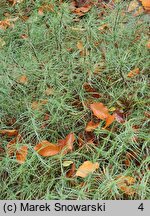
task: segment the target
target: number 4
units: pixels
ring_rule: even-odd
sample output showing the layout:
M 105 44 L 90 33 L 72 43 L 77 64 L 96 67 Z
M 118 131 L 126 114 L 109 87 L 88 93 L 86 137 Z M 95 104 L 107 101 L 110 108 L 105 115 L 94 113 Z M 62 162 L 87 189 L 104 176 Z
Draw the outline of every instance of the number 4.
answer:
M 143 203 L 141 203 L 138 208 L 139 210 L 143 211 L 144 210 Z

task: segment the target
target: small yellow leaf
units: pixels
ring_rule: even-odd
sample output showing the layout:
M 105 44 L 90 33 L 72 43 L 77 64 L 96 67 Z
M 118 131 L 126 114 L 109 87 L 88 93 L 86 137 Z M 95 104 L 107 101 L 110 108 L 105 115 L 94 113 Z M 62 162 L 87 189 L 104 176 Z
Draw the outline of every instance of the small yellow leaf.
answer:
M 61 150 L 60 147 L 55 144 L 51 143 L 46 140 L 42 140 L 41 142 L 37 144 L 34 148 L 34 150 L 38 152 L 39 155 L 47 157 L 55 155 L 61 152 L 59 151 Z
M 109 110 L 111 112 L 115 111 L 117 109 L 114 107 L 110 107 Z
M 67 167 L 71 165 L 72 163 L 73 165 L 73 161 L 64 161 L 62 165 L 65 167 Z

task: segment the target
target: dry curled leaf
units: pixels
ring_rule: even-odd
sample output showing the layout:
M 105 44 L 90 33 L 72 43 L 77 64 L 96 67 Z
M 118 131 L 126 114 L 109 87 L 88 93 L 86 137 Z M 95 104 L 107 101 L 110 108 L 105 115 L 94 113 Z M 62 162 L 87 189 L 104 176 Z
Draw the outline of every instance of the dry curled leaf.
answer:
M 99 168 L 99 163 L 98 162 L 94 163 L 93 163 L 89 161 L 85 161 L 78 169 L 76 173 L 76 177 L 77 176 L 84 178 L 88 176 L 88 175 L 92 173 L 97 169 Z
M 16 152 L 16 161 L 17 159 L 18 163 L 23 164 L 25 162 L 27 155 L 28 151 L 27 153 L 28 149 L 28 146 L 23 146 L 18 150 Z
M 136 68 L 134 69 L 128 73 L 127 77 L 131 78 L 134 77 L 140 73 L 140 72 L 139 68 Z
M 34 150 L 38 152 L 39 155 L 44 156 L 46 157 L 55 155 L 59 153 L 60 151 L 60 147 L 55 144 L 51 143 L 46 140 L 43 140 L 34 147 Z
M 95 130 L 100 124 L 99 122 L 97 123 L 96 123 L 92 121 L 91 121 L 87 123 L 85 130 L 86 132 L 90 132 Z
M 13 136 L 17 136 L 18 134 L 18 130 L 14 130 L 16 129 L 12 130 L 0 130 L 0 134 L 9 136 L 9 137 Z

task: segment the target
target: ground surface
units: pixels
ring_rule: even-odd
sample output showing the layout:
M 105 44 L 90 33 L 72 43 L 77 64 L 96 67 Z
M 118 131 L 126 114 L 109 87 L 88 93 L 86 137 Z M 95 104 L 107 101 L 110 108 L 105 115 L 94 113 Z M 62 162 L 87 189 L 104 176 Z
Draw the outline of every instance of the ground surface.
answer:
M 15 138 L 4 135 L 0 136 L 1 158 L 0 173 L 2 182 L 0 195 L 1 199 L 150 199 L 149 164 L 150 160 L 148 139 L 149 129 L 149 115 L 148 110 L 149 98 L 148 79 L 149 67 L 148 58 L 149 50 L 147 45 L 148 39 L 148 15 L 144 13 L 137 16 L 127 12 L 128 2 L 120 1 L 113 6 L 104 8 L 93 4 L 90 10 L 80 17 L 71 11 L 70 1 L 65 1 L 61 4 L 57 1 L 51 1 L 54 8 L 38 11 L 44 1 L 25 1 L 13 6 L 2 0 L 0 8 L 0 21 L 11 17 L 11 21 L 0 30 L 0 120 L 1 130 L 8 129 L 17 129 L 23 138 L 15 143 L 18 149 L 23 145 L 28 145 L 28 154 L 25 162 L 21 165 L 17 162 L 15 154 L 11 155 L 8 152 L 8 143 Z M 59 139 L 63 139 L 70 133 L 75 133 L 74 150 L 64 155 L 60 153 L 49 157 L 43 157 L 34 150 L 34 146 L 44 139 L 56 144 Z M 90 120 L 95 118 L 88 106 L 95 102 L 100 102 L 107 106 L 111 114 L 116 113 L 117 119 L 107 128 L 103 130 L 104 120 L 100 120 L 100 125 L 92 132 L 85 132 L 85 127 Z M 65 175 L 73 165 L 63 166 L 63 162 L 68 160 L 73 162 L 76 171 L 84 161 L 99 162 L 99 168 L 85 178 L 78 177 L 73 174 L 69 176 Z M 126 176 L 134 178 L 134 182 L 131 193 L 121 188 L 117 182 L 118 176 Z M 139 68 L 139 73 L 132 77 L 128 76 L 129 71 Z M 125 181 L 126 187 L 131 186 Z M 89 143 L 91 136 L 93 143 Z M 45 0 L 45 5 L 50 2 Z M 97 92 L 93 96 L 93 91 Z M 78 137 L 82 137 L 82 141 Z

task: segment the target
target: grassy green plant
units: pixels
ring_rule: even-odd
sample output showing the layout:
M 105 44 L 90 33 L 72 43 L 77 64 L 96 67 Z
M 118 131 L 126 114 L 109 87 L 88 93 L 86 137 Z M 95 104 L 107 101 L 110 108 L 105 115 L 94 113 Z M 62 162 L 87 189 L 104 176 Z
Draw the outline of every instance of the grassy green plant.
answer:
M 148 40 L 148 26 L 147 15 L 142 15 L 135 17 L 128 13 L 122 14 L 122 9 L 126 7 L 126 3 L 117 4 L 113 10 L 107 12 L 102 18 L 98 18 L 101 10 L 94 6 L 80 21 L 75 21 L 76 16 L 70 12 L 69 2 L 65 1 L 60 7 L 57 1 L 53 0 L 54 12 L 45 12 L 43 16 L 38 15 L 38 9 L 43 1 L 35 1 L 34 5 L 30 0 L 12 7 L 4 2 L 2 12 L 8 11 L 13 17 L 21 17 L 27 14 L 31 17 L 25 22 L 20 18 L 14 23 L 14 28 L 9 28 L 4 31 L 0 30 L 0 37 L 6 44 L 0 48 L 0 119 L 1 129 L 18 129 L 23 138 L 23 143 L 29 146 L 27 161 L 21 165 L 17 163 L 16 158 L 7 156 L 7 144 L 9 140 L 4 136 L 0 137 L 0 142 L 5 151 L 1 157 L 0 173 L 2 182 L 0 195 L 1 199 L 123 199 L 149 199 L 150 190 L 149 153 L 149 147 L 148 128 L 149 120 L 144 114 L 148 109 L 149 100 L 148 77 L 149 68 L 148 57 L 149 53 L 146 44 Z M 121 124 L 115 121 L 108 130 L 102 130 L 103 123 L 93 132 L 98 142 L 97 146 L 85 144 L 81 149 L 78 145 L 78 134 L 84 130 L 87 123 L 91 118 L 91 113 L 89 109 L 82 105 L 89 98 L 103 103 L 109 108 L 121 105 L 128 114 L 125 123 Z M 44 158 L 37 154 L 33 149 L 36 143 L 46 139 L 55 144 L 58 139 L 63 139 L 69 132 L 74 132 L 76 136 L 75 151 L 64 156 L 60 154 L 52 157 Z M 64 160 L 72 160 L 77 168 L 86 160 L 99 163 L 100 167 L 98 171 L 84 179 L 74 177 L 70 178 L 65 177 L 68 168 L 61 166 Z M 115 181 L 118 175 L 135 177 L 136 181 L 135 187 L 136 193 L 132 196 L 128 196 L 119 190 Z M 97 99 L 91 97 L 89 93 L 84 90 L 83 86 L 84 82 L 89 82 L 102 96 Z M 137 156 L 128 167 L 124 163 L 127 151 L 136 152 Z M 32 102 L 45 99 L 49 101 L 39 110 L 32 110 Z M 89 55 L 82 56 L 76 45 L 78 41 L 82 41 L 85 49 L 89 50 Z M 140 74 L 131 79 L 127 77 L 128 72 L 137 67 L 140 68 Z M 25 75 L 29 78 L 27 84 L 22 84 L 17 81 L 21 75 Z M 94 72 L 97 65 L 103 64 L 105 58 L 105 65 L 98 74 Z M 48 96 L 44 92 L 49 87 L 53 89 L 53 94 Z M 40 127 L 45 123 L 44 119 L 45 113 L 49 114 L 49 118 L 46 122 L 46 128 Z M 109 28 L 101 32 L 98 28 L 106 23 Z M 29 35 L 25 40 L 20 37 L 24 34 Z M 135 134 L 134 125 L 138 126 L 138 130 Z M 0 20 L 4 19 L 3 13 L 0 14 Z M 9 123 L 11 119 L 15 119 L 13 123 Z M 136 135 L 139 140 L 133 140 Z

